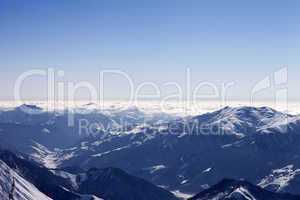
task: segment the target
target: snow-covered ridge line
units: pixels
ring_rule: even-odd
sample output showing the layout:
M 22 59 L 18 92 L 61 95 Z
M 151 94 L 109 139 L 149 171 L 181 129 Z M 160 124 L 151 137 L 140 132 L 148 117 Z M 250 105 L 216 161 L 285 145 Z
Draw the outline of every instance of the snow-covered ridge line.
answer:
M 109 112 L 124 110 L 131 108 L 136 107 L 140 110 L 146 113 L 162 113 L 174 114 L 182 116 L 193 115 L 201 114 L 218 110 L 226 106 L 234 107 L 247 106 L 254 107 L 258 107 L 267 106 L 275 109 L 279 111 L 286 112 L 290 114 L 300 114 L 300 103 L 296 102 L 289 102 L 287 107 L 286 103 L 277 103 L 269 101 L 259 102 L 250 103 L 246 101 L 235 101 L 227 102 L 223 104 L 219 101 L 212 101 L 190 102 L 183 101 L 177 102 L 164 102 L 162 107 L 162 102 L 158 101 L 141 101 L 137 102 L 119 101 L 114 101 L 105 101 L 104 103 L 84 101 L 69 102 L 63 101 L 48 102 L 46 101 L 29 101 L 22 103 L 11 101 L 0 101 L 0 110 L 13 109 L 24 104 L 31 105 L 35 105 L 38 107 L 43 108 L 43 110 L 54 111 L 62 111 L 66 109 L 78 109 L 101 110 L 104 112 Z
M 42 193 L 33 185 L 24 179 L 13 170 L 6 165 L 5 163 L 0 160 L 0 194 L 1 200 L 8 200 L 12 198 L 16 200 L 50 200 L 52 199 L 46 196 L 46 195 Z

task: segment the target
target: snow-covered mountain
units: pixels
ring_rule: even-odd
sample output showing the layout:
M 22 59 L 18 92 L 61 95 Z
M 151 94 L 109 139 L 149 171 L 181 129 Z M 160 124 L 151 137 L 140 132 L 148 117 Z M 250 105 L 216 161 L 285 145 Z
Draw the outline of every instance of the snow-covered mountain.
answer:
M 269 108 L 264 107 L 258 108 L 246 107 L 231 108 L 227 107 L 218 111 L 198 116 L 179 119 L 150 124 L 139 124 L 133 129 L 99 138 L 95 137 L 82 140 L 66 149 L 61 149 L 39 157 L 42 163 L 53 163 L 53 166 L 61 167 L 78 166 L 87 169 L 94 167 L 117 167 L 146 179 L 158 185 L 162 185 L 170 190 L 176 190 L 188 193 L 192 193 L 208 187 L 227 177 L 238 179 L 243 178 L 256 184 L 273 170 L 278 168 L 286 163 L 299 166 L 300 162 L 297 156 L 300 151 L 300 138 L 298 122 L 298 116 L 287 115 Z M 216 127 L 220 129 L 223 134 L 216 134 L 212 132 L 203 133 L 193 131 L 199 126 L 194 126 L 194 130 L 188 128 L 194 124 Z M 288 125 L 284 133 L 281 124 Z
M 286 114 L 267 107 L 244 107 L 226 107 L 217 111 L 200 115 L 184 117 L 172 116 L 163 113 L 147 114 L 134 107 L 122 110 L 110 110 L 102 111 L 94 109 L 90 112 L 85 114 L 78 112 L 75 116 L 75 122 L 82 118 L 92 122 L 101 122 L 115 127 L 104 132 L 87 137 L 80 137 L 76 126 L 72 128 L 66 126 L 67 116 L 63 113 L 44 112 L 34 115 L 26 116 L 35 120 L 24 120 L 24 116 L 20 115 L 17 121 L 9 120 L 10 112 L 17 113 L 16 110 L 2 112 L 0 119 L 0 138 L 3 143 L 9 142 L 21 151 L 30 154 L 30 158 L 51 169 L 80 167 L 86 172 L 91 168 L 108 168 L 112 167 L 119 168 L 169 190 L 181 193 L 194 193 L 206 189 L 227 177 L 238 180 L 243 179 L 255 184 L 259 183 L 270 175 L 272 171 L 291 164 L 298 170 L 300 166 L 299 154 L 300 150 L 300 129 L 299 116 Z M 294 194 L 300 194 L 300 189 L 295 183 Z M 122 126 L 121 119 L 125 119 L 127 126 Z M 92 105 L 87 105 L 87 110 Z
M 103 197 L 104 199 L 119 200 L 137 200 L 135 199 L 144 200 L 178 200 L 173 194 L 162 188 L 156 186 L 147 181 L 140 178 L 135 177 L 128 174 L 122 170 L 115 168 L 109 168 L 99 169 L 93 168 L 80 175 L 84 178 L 82 178 L 78 190 L 81 193 L 85 193 L 94 194 Z
M 245 136 L 249 136 L 255 133 L 271 133 L 275 131 L 282 133 L 288 133 L 287 126 L 293 126 L 293 124 L 300 125 L 300 117 L 294 116 L 280 112 L 268 107 L 226 107 L 222 109 L 211 113 L 204 114 L 199 116 L 193 117 L 190 123 L 197 123 L 199 127 L 202 127 L 204 133 L 211 134 L 221 135 L 224 134 L 235 135 L 243 137 Z M 201 134 L 201 130 L 199 133 Z
M 2 200 L 12 200 L 10 199 L 19 200 L 51 200 L 51 198 L 50 198 L 41 192 L 32 184 L 26 180 L 15 171 L 9 167 L 2 161 L 0 159 L 0 196 Z
M 110 167 L 101 169 L 93 168 L 86 171 L 76 167 L 71 167 L 63 169 L 48 169 L 33 162 L 28 160 L 27 158 L 21 155 L 17 155 L 9 151 L 0 151 L 0 161 L 6 164 L 11 169 L 15 171 L 32 185 L 35 185 L 36 188 L 51 198 L 57 200 L 100 200 L 101 198 L 111 200 L 162 200 L 160 199 L 169 200 L 178 200 L 172 193 L 145 180 L 131 175 L 120 169 Z M 4 175 L 8 173 L 0 168 L 0 173 L 2 170 Z M 30 193 L 31 189 L 28 190 Z
M 239 181 L 227 179 L 224 179 L 219 183 L 204 191 L 189 199 L 190 200 L 299 200 L 300 196 L 296 196 L 285 194 L 281 194 L 273 193 L 251 184 L 251 183 L 244 181 Z

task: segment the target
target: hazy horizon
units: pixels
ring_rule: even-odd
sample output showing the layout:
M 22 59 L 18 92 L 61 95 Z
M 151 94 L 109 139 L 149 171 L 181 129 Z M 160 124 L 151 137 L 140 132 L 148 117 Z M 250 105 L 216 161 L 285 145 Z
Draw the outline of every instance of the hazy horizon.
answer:
M 101 110 L 125 110 L 129 108 L 136 107 L 140 110 L 146 113 L 160 113 L 160 112 L 178 115 L 182 116 L 187 115 L 197 115 L 215 111 L 223 108 L 227 106 L 232 107 L 241 107 L 245 106 L 256 107 L 269 107 L 278 111 L 296 115 L 300 114 L 300 103 L 296 101 L 283 102 L 265 101 L 257 101 L 253 102 L 247 101 L 230 101 L 226 102 L 216 101 L 197 101 L 199 102 L 173 101 L 164 102 L 158 101 L 143 101 L 131 102 L 123 100 L 113 100 L 101 102 L 97 102 L 85 101 L 80 100 L 72 102 L 58 101 L 53 102 L 41 101 L 26 101 L 22 102 L 8 101 L 0 101 L 0 108 L 4 109 L 7 108 L 14 108 L 22 105 L 23 104 L 31 105 L 35 105 L 49 111 L 55 110 L 59 110 L 71 108 L 83 108 Z

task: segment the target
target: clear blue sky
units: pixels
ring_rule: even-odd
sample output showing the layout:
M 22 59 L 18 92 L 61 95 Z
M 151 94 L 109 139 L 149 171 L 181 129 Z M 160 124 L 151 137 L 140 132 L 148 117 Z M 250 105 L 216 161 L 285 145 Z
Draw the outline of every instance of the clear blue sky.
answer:
M 218 84 L 234 80 L 236 84 L 229 95 L 234 99 L 248 98 L 248 92 L 254 83 L 284 65 L 289 65 L 289 94 L 291 99 L 300 99 L 299 87 L 300 63 L 299 55 L 300 49 L 300 1 L 294 0 L 253 0 L 249 1 L 237 0 L 212 0 L 208 1 L 200 0 L 144 0 L 117 0 L 113 1 L 97 0 L 28 0 L 24 1 L 12 0 L 0 0 L 0 68 L 1 72 L 0 87 L 0 99 L 12 99 L 14 82 L 21 73 L 29 69 L 53 67 L 58 70 L 65 70 L 65 79 L 76 81 L 87 80 L 96 85 L 99 71 L 103 69 L 120 69 L 132 76 L 135 84 L 145 81 L 155 81 L 167 93 L 171 90 L 165 88 L 162 84 L 168 81 L 177 81 L 180 85 L 185 83 L 185 68 L 189 66 L 192 73 L 192 86 L 204 80 Z M 29 98 L 41 98 L 45 91 L 42 77 L 27 82 L 24 86 L 23 94 Z M 122 98 L 126 96 L 126 85 L 120 80 L 111 81 L 108 92 L 109 98 Z M 78 95 L 85 97 L 84 93 Z

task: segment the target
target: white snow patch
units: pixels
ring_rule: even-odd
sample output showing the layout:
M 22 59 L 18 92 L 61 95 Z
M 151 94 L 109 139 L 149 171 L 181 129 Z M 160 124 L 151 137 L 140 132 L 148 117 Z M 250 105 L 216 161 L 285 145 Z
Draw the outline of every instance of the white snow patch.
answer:
M 113 152 L 122 150 L 128 148 L 130 148 L 130 145 L 128 145 L 114 149 L 113 150 L 100 153 L 92 155 L 92 157 L 102 157 L 104 155 L 109 154 Z
M 148 170 L 149 170 L 151 174 L 163 169 L 167 168 L 166 167 L 165 165 L 154 165 L 156 166 L 152 166 L 145 169 Z
M 193 194 L 182 193 L 181 191 L 177 190 L 173 191 L 171 191 L 175 196 L 183 200 L 190 198 L 194 196 Z
M 212 169 L 213 168 L 208 168 L 202 171 L 204 172 L 201 173 L 207 173 L 211 171 Z
M 43 128 L 42 131 L 42 133 L 46 134 L 50 134 L 51 133 L 49 129 L 45 128 Z
M 185 184 L 190 180 L 186 179 L 182 181 L 181 182 L 180 184 L 182 185 Z

